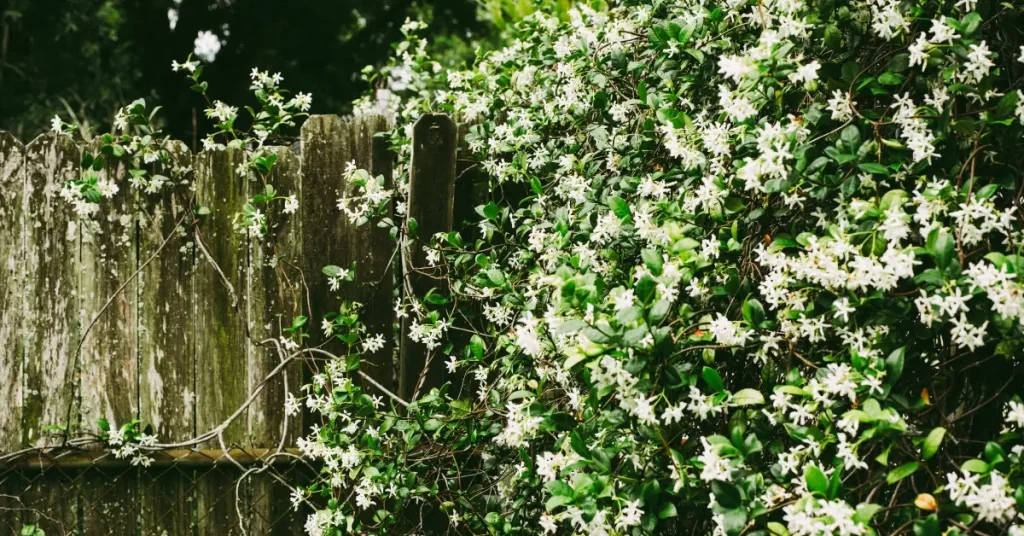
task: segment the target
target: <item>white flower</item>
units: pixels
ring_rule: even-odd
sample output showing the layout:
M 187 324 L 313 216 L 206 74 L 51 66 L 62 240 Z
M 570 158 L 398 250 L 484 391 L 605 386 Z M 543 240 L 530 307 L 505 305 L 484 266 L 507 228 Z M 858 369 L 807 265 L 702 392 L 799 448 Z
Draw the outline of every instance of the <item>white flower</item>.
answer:
M 850 306 L 848 298 L 844 297 L 834 301 L 832 305 L 836 312 L 834 313 L 833 317 L 837 319 L 841 318 L 844 323 L 848 323 L 850 313 L 854 313 L 856 309 Z
M 553 517 L 547 513 L 543 513 L 540 518 L 539 523 L 542 529 L 544 534 L 553 534 L 558 530 L 558 526 Z
M 1024 430 L 1024 405 L 1023 403 L 1010 400 L 1008 403 L 1004 411 L 1006 424 L 1013 425 L 1017 430 Z
M 383 334 L 378 334 L 363 341 L 363 351 L 367 353 L 375 353 L 384 347 L 386 342 Z
M 818 79 L 817 71 L 821 66 L 818 61 L 812 61 L 812 62 L 798 67 L 794 72 L 789 74 L 789 79 L 795 83 L 803 83 L 813 81 Z
M 457 358 L 454 356 L 449 356 L 449 359 L 446 363 L 446 367 L 449 373 L 455 373 L 458 362 Z
M 55 115 L 51 120 L 51 129 L 54 133 L 59 134 L 64 134 L 63 123 L 59 115 Z
M 614 299 L 614 305 L 615 311 L 619 311 L 627 309 L 634 305 L 635 297 L 634 291 L 631 289 L 627 289 L 617 295 Z
M 282 212 L 286 214 L 291 214 L 297 211 L 299 204 L 296 196 L 291 194 L 285 201 L 285 205 Z
M 216 35 L 209 31 L 200 31 L 194 41 L 194 54 L 205 62 L 210 63 L 214 61 L 223 44 Z
M 834 90 L 831 99 L 829 99 L 827 109 L 832 112 L 831 118 L 834 120 L 844 122 L 851 120 L 853 116 L 852 108 L 848 99 L 847 94 L 839 90 Z
M 639 525 L 644 512 L 639 506 L 641 501 L 636 500 L 634 501 L 628 501 L 626 505 L 621 511 L 615 522 L 616 529 L 624 530 L 634 526 Z
M 748 57 L 740 56 L 728 55 L 722 57 L 719 61 L 719 72 L 725 76 L 739 82 L 744 78 L 752 75 L 756 71 L 752 62 Z

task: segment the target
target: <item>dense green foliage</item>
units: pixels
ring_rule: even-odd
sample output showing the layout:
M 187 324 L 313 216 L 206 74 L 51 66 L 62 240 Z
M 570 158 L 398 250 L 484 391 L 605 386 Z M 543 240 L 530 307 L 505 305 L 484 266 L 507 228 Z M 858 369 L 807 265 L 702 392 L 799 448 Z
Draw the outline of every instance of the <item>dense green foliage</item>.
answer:
M 418 222 L 403 218 L 409 169 L 401 165 L 394 186 L 351 165 L 346 175 L 361 195 L 338 199 L 338 209 L 354 222 L 388 227 L 402 248 L 424 248 L 439 286 L 426 296 L 404 296 L 394 307 L 450 381 L 437 389 L 418 389 L 414 400 L 371 398 L 362 387 L 361 354 L 379 349 L 390 333 L 369 333 L 360 321 L 361 305 L 345 301 L 323 318 L 296 318 L 274 343 L 294 355 L 328 360 L 301 393 L 289 394 L 284 410 L 294 414 L 304 405 L 323 422 L 299 442 L 305 455 L 324 462 L 319 480 L 293 493 L 318 509 L 305 524 L 308 534 L 573 534 L 831 535 L 912 534 L 916 536 L 1024 534 L 1024 406 L 1020 379 L 1024 316 L 1021 193 L 1024 188 L 1024 42 L 1021 5 L 991 0 L 679 0 L 628 0 L 579 6 L 560 19 L 538 11 L 510 29 L 505 46 L 480 55 L 471 69 L 447 69 L 432 56 L 419 22 L 408 22 L 388 66 L 367 74 L 391 89 L 360 100 L 356 109 L 390 112 L 397 122 L 390 138 L 402 163 L 411 153 L 410 127 L 424 112 L 445 111 L 469 127 L 463 159 L 471 159 L 487 194 L 458 230 L 420 237 Z M 206 147 L 245 151 L 237 170 L 265 187 L 238 210 L 238 231 L 265 240 L 267 226 L 296 210 L 297 198 L 274 189 L 264 142 L 307 110 L 309 95 L 286 93 L 276 77 L 256 70 L 250 87 L 259 102 L 254 128 L 238 128 L 239 108 L 210 100 L 206 114 L 218 124 Z M 166 157 L 141 102 L 119 112 L 121 133 L 104 139 L 106 152 L 135 166 Z M 110 186 L 87 180 L 70 183 L 64 193 L 86 219 L 95 217 Z M 328 265 L 321 274 L 341 296 L 360 271 Z M 308 343 L 314 329 L 341 342 L 338 356 Z M 198 63 L 175 64 L 208 96 Z

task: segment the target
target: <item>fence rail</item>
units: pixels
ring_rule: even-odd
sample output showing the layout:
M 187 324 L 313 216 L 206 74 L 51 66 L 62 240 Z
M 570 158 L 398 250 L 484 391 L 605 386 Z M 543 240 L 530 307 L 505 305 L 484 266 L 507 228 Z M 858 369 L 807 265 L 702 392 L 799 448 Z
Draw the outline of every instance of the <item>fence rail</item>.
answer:
M 249 239 L 235 230 L 232 218 L 256 184 L 235 175 L 239 154 L 229 151 L 191 153 L 181 144 L 174 145 L 172 166 L 191 169 L 190 180 L 153 196 L 129 187 L 123 169 L 110 165 L 98 172 L 122 186 L 113 198 L 104 200 L 97 234 L 78 228 L 72 206 L 58 195 L 65 182 L 79 177 L 82 154 L 96 146 L 79 146 L 67 138 L 46 134 L 26 145 L 0 131 L 0 400 L 7 401 L 0 409 L 0 535 L 18 534 L 21 524 L 36 524 L 50 535 L 156 535 L 301 534 L 303 515 L 292 510 L 285 482 L 300 483 L 314 477 L 316 468 L 300 460 L 293 448 L 311 416 L 284 417 L 285 393 L 296 393 L 314 365 L 300 360 L 282 367 L 280 354 L 260 341 L 281 336 L 281 324 L 302 313 L 316 320 L 336 305 L 319 270 L 324 266 L 357 264 L 357 283 L 342 295 L 366 305 L 364 321 L 372 333 L 395 334 L 395 275 L 423 256 L 413 248 L 397 260 L 388 229 L 352 225 L 335 205 L 337 199 L 354 193 L 342 177 L 348 161 L 391 183 L 395 160 L 380 133 L 391 128 L 384 117 L 312 116 L 305 123 L 297 146 L 274 148 L 278 158 L 271 181 L 279 193 L 298 196 L 300 210 L 272 226 L 266 240 Z M 447 116 L 425 116 L 415 128 L 409 213 L 417 218 L 421 236 L 452 229 L 458 129 Z M 63 430 L 91 430 L 99 417 L 117 425 L 136 419 L 151 426 L 162 443 L 182 443 L 220 425 L 243 406 L 246 410 L 222 429 L 222 443 L 214 437 L 196 445 L 155 453 L 150 468 L 135 467 L 87 444 L 66 445 Z M 380 387 L 409 396 L 427 361 L 425 348 L 409 345 L 398 348 L 390 335 L 384 348 L 365 358 L 363 369 Z M 194 227 L 182 223 L 196 205 L 212 208 Z M 427 291 L 414 275 L 406 273 L 416 294 Z M 314 344 L 324 336 L 311 330 Z

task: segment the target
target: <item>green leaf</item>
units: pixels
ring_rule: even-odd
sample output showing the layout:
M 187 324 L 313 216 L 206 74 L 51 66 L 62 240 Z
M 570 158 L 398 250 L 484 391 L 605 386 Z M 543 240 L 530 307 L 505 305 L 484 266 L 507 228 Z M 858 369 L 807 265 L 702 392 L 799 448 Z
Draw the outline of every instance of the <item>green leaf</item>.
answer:
M 843 129 L 840 135 L 841 140 L 848 152 L 853 152 L 860 144 L 861 138 L 859 130 L 857 126 L 852 123 Z
M 483 212 L 484 216 L 489 220 L 493 220 L 497 219 L 499 212 L 498 206 L 492 201 L 483 207 Z
M 631 214 L 630 213 L 629 205 L 622 197 L 613 196 L 608 199 L 608 204 L 614 214 L 621 219 Z
M 915 461 L 907 463 L 896 468 L 889 472 L 886 478 L 887 484 L 893 484 L 911 475 L 919 468 L 920 463 Z
M 930 432 L 923 443 L 922 450 L 922 457 L 924 460 L 928 460 L 936 454 L 943 440 L 946 430 L 944 427 L 937 427 Z
M 763 395 L 760 391 L 750 388 L 745 388 L 734 394 L 731 399 L 733 405 L 737 406 L 760 405 L 765 404 L 765 399 Z
M 662 505 L 658 513 L 658 519 L 665 519 L 677 517 L 678 513 L 675 505 L 671 502 L 666 502 L 662 504 Z
M 940 536 L 941 530 L 938 518 L 936 514 L 932 514 L 925 519 L 915 521 L 913 529 L 915 536 Z
M 970 459 L 961 464 L 961 470 L 965 472 L 980 473 L 987 473 L 989 470 L 989 465 L 985 462 L 979 459 Z
M 990 197 L 996 193 L 1000 187 L 1000 184 L 989 184 L 979 189 L 975 194 L 976 198 L 981 199 L 986 199 Z
M 886 376 L 886 380 L 891 384 L 895 384 L 902 374 L 905 358 L 905 347 L 902 347 L 892 352 L 885 360 Z
M 731 509 L 740 507 L 742 503 L 742 498 L 739 488 L 733 483 L 714 479 L 711 483 L 711 488 L 717 503 L 724 508 Z
M 662 274 L 663 260 L 661 255 L 658 251 L 651 249 L 645 249 L 641 252 L 641 256 L 645 264 L 654 276 L 658 276 Z
M 977 31 L 982 22 L 982 17 L 976 12 L 970 12 L 964 16 L 961 22 L 964 37 L 969 37 Z
M 930 252 L 934 258 L 938 267 L 944 270 L 950 263 L 953 257 L 953 253 L 955 248 L 955 239 L 951 234 L 945 231 L 938 231 L 934 244 Z
M 888 176 L 889 172 L 888 168 L 880 164 L 868 162 L 864 163 L 858 164 L 858 168 L 868 173 Z
M 904 80 L 903 76 L 895 73 L 890 72 L 886 72 L 878 77 L 878 81 L 881 85 L 890 86 L 895 86 L 901 84 Z
M 875 514 L 882 509 L 881 505 L 870 503 L 863 503 L 858 505 L 855 513 L 852 517 L 853 520 L 864 525 L 868 525 Z
M 591 451 L 583 439 L 579 434 L 577 430 L 573 430 L 570 435 L 570 445 L 573 450 L 574 451 L 585 460 L 589 460 L 592 456 Z
M 343 269 L 341 267 L 334 265 L 330 265 L 322 267 L 322 273 L 330 277 L 339 277 L 343 273 Z
M 827 478 L 820 468 L 813 464 L 809 464 L 805 467 L 804 476 L 808 491 L 819 493 L 823 495 L 827 493 L 829 483 Z
M 703 367 L 701 375 L 704 380 L 713 391 L 718 392 L 722 392 L 724 389 L 724 385 L 720 375 L 715 369 L 706 366 Z
M 531 189 L 538 195 L 543 195 L 543 190 L 542 185 L 537 177 L 531 177 L 530 181 Z
M 476 334 L 471 337 L 469 346 L 471 353 L 475 358 L 480 359 L 484 356 L 486 346 L 483 338 Z
M 746 299 L 742 306 L 742 313 L 743 317 L 752 327 L 756 328 L 764 321 L 765 317 L 764 309 L 761 303 L 755 299 Z
M 826 26 L 824 34 L 824 41 L 825 45 L 834 50 L 839 50 L 842 45 L 842 35 L 838 27 L 832 24 Z

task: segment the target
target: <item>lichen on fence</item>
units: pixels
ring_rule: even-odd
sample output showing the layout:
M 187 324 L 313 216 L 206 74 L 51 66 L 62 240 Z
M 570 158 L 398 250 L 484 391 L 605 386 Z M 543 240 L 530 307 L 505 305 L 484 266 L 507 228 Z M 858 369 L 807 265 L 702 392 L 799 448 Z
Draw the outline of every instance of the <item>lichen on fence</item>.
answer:
M 391 127 L 383 117 L 312 116 L 305 124 L 299 145 L 272 149 L 277 161 L 271 179 L 275 188 L 298 196 L 300 210 L 270 227 L 273 240 L 256 240 L 238 232 L 231 215 L 260 184 L 235 175 L 232 149 L 192 153 L 181 143 L 173 142 L 171 163 L 153 163 L 153 172 L 173 177 L 175 182 L 155 197 L 127 187 L 126 170 L 109 162 L 97 172 L 121 185 L 92 229 L 77 225 L 73 207 L 58 195 L 65 182 L 80 176 L 84 155 L 96 152 L 96 144 L 75 145 L 68 137 L 45 135 L 26 145 L 0 131 L 0 346 L 0 399 L 12 401 L 0 410 L 0 534 L 14 534 L 21 524 L 36 524 L 48 534 L 298 534 L 303 526 L 289 499 L 289 485 L 311 480 L 317 469 L 296 456 L 295 441 L 309 424 L 310 415 L 287 416 L 283 409 L 287 393 L 296 394 L 316 365 L 315 359 L 286 362 L 276 339 L 295 315 L 317 318 L 334 306 L 319 271 L 324 265 L 359 265 L 360 280 L 344 297 L 366 305 L 365 324 L 376 333 L 393 333 L 394 273 L 401 265 L 388 229 L 351 225 L 334 204 L 345 193 L 344 166 L 351 161 L 390 182 L 393 164 L 385 139 L 374 135 Z M 99 418 L 114 426 L 137 419 L 159 439 L 146 468 L 101 451 L 92 433 Z M 390 336 L 384 346 L 365 359 L 364 369 L 377 388 L 397 391 L 396 350 Z M 455 148 L 454 128 L 441 143 Z M 409 212 L 429 214 L 433 207 L 410 207 Z

